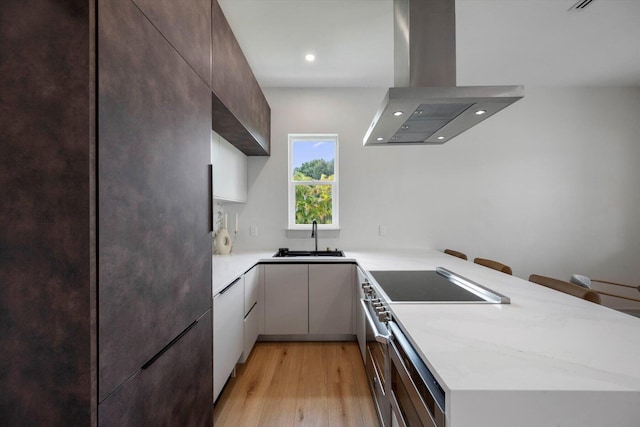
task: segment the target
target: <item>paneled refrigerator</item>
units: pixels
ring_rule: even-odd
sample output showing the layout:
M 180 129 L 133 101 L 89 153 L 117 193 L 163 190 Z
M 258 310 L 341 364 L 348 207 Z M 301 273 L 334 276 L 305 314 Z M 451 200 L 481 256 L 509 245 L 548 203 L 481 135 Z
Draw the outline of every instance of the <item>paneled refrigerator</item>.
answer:
M 210 204 L 210 183 L 209 173 L 211 118 L 211 91 L 201 78 L 134 2 L 127 0 L 105 0 L 98 3 L 98 242 L 98 426 L 212 426 L 212 330 Z M 142 7 L 161 7 L 143 2 Z

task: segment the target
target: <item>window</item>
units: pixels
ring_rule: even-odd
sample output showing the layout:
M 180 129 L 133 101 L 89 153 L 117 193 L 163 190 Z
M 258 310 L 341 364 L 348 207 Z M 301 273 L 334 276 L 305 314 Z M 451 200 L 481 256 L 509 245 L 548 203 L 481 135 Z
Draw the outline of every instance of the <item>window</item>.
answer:
M 335 229 L 339 228 L 338 210 L 338 135 L 334 134 L 306 135 L 289 135 L 289 201 L 288 212 L 290 229 L 308 229 L 314 219 L 316 220 L 320 229 Z

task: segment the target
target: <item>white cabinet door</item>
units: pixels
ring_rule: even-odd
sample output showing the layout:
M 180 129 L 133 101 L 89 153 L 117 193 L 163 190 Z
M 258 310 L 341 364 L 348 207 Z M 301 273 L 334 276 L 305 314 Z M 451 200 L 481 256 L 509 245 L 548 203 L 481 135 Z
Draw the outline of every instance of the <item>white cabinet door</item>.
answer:
M 248 163 L 247 156 L 226 140 L 216 133 L 212 131 L 212 145 L 213 183 L 213 194 L 215 199 L 227 201 L 240 202 L 247 202 L 247 181 Z
M 366 278 L 364 272 L 358 267 L 356 267 L 357 275 L 357 279 L 355 285 L 356 304 L 355 308 L 356 318 L 355 323 L 356 335 L 363 361 L 367 360 L 366 359 L 366 316 L 360 300 L 365 297 L 362 285 Z
M 245 289 L 244 312 L 245 317 L 252 308 L 258 301 L 259 277 L 259 270 L 258 266 L 255 266 L 245 274 Z
M 224 200 L 227 192 L 227 186 L 224 179 L 225 173 L 224 168 L 225 168 L 222 156 L 223 155 L 220 142 L 220 137 L 217 133 L 212 131 L 211 138 L 211 163 L 213 166 L 213 199 L 220 199 Z
M 258 312 L 257 307 L 253 307 L 253 308 L 247 315 L 244 320 L 244 347 L 241 359 L 241 363 L 245 363 L 249 356 L 251 352 L 259 334 L 259 325 Z
M 225 177 L 228 188 L 229 200 L 237 202 L 247 202 L 247 185 L 248 163 L 246 155 L 222 138 L 221 141 L 224 153 L 223 160 L 226 164 Z
M 308 334 L 308 264 L 266 264 L 264 268 L 264 334 Z
M 213 359 L 214 371 L 214 401 L 215 401 L 243 352 L 244 344 L 244 278 L 242 277 L 214 297 L 213 307 L 214 311 L 214 334 L 213 338 L 214 344 Z
M 245 293 L 244 302 L 244 347 L 241 359 L 241 363 L 245 363 L 250 354 L 260 332 L 260 308 L 262 304 L 258 300 L 259 296 L 260 270 L 260 266 L 256 266 L 244 274 Z
M 354 264 L 309 264 L 309 334 L 353 334 L 353 298 Z

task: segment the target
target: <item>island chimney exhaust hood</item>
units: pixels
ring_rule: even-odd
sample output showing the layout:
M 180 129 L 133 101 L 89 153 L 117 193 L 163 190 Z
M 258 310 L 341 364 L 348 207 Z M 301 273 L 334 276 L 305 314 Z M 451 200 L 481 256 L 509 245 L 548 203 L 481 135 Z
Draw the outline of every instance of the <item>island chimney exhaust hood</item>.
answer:
M 456 86 L 455 0 L 394 0 L 394 87 L 389 89 L 363 140 L 364 146 L 385 145 L 432 145 L 444 143 L 525 96 L 523 86 Z

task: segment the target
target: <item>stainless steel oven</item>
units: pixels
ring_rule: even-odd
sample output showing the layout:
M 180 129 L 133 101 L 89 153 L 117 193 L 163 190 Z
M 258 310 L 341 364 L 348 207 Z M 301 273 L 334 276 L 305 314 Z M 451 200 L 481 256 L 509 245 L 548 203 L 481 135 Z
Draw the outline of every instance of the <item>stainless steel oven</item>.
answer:
M 444 268 L 439 267 L 435 270 L 399 271 L 368 271 L 369 280 L 363 273 L 359 274 L 364 295 L 361 303 L 364 314 L 360 317 L 366 325 L 366 333 L 358 333 L 358 340 L 365 359 L 365 366 L 381 424 L 385 427 L 398 425 L 402 427 L 445 427 L 445 392 L 396 322 L 388 308 L 388 304 L 488 304 L 509 304 L 509 298 Z
M 390 402 L 387 396 L 388 383 L 390 376 L 389 350 L 390 336 L 387 327 L 378 317 L 376 310 L 376 301 L 368 298 L 361 300 L 361 307 L 365 316 L 365 368 L 368 379 L 369 385 L 377 412 L 378 418 L 382 427 L 391 427 L 391 407 Z
M 392 408 L 394 419 L 401 427 L 445 427 L 445 393 L 433 375 L 395 322 L 389 321 L 388 325 L 392 338 L 389 345 L 390 371 L 388 395 Z

